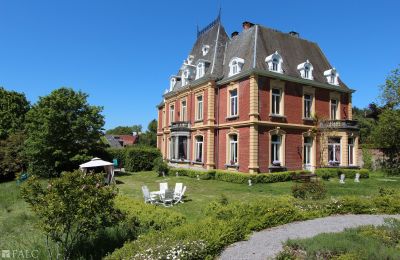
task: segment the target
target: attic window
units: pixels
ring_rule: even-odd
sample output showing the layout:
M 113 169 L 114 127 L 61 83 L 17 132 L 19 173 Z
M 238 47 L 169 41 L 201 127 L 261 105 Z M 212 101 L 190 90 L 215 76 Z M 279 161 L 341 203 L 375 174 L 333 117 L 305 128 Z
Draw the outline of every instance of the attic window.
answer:
M 198 79 L 204 76 L 205 72 L 205 62 L 199 62 L 196 67 L 196 79 Z
M 244 60 L 240 58 L 236 57 L 235 57 L 230 61 L 229 66 L 230 70 L 229 72 L 229 76 L 232 76 L 236 74 L 240 73 L 244 63 Z
M 324 75 L 326 78 L 328 83 L 334 85 L 339 85 L 338 79 L 339 77 L 339 73 L 335 70 L 337 69 L 334 68 L 324 71 Z
M 279 53 L 276 51 L 275 53 L 267 57 L 266 57 L 265 61 L 267 64 L 269 72 L 270 71 L 281 73 L 283 73 L 282 64 L 283 64 L 283 60 Z
M 203 45 L 202 50 L 202 55 L 204 56 L 209 52 L 210 46 L 208 45 Z
M 184 86 L 188 84 L 189 82 L 190 73 L 189 69 L 187 69 L 183 71 L 182 74 L 182 86 Z
M 313 80 L 313 67 L 311 63 L 310 63 L 308 59 L 306 62 L 302 63 L 297 66 L 297 70 L 299 71 L 302 78 L 306 79 Z
M 169 91 L 172 91 L 176 83 L 176 78 L 174 77 L 173 76 L 170 80 L 170 86 Z
M 188 58 L 187 58 L 185 63 L 190 65 L 191 64 L 192 64 L 194 57 L 193 55 L 189 55 Z

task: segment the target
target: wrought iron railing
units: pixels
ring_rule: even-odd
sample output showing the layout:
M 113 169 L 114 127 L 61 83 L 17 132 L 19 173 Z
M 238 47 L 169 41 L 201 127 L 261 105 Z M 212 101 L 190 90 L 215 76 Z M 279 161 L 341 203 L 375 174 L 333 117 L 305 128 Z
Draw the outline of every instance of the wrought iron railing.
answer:
M 190 127 L 190 123 L 187 121 L 175 121 L 177 122 L 172 122 L 171 125 L 171 131 L 186 130 L 188 130 Z
M 328 120 L 320 122 L 320 127 L 326 129 L 359 129 L 358 121 L 354 120 Z

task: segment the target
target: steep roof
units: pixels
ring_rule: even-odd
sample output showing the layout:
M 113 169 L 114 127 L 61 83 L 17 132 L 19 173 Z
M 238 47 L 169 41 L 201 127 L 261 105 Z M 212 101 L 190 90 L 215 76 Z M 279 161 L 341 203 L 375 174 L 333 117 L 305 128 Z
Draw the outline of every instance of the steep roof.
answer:
M 195 65 L 201 59 L 209 61 L 210 65 L 202 78 L 190 81 L 190 83 L 182 88 L 181 81 L 177 82 L 173 90 L 165 95 L 170 95 L 177 91 L 197 84 L 204 81 L 211 79 L 224 82 L 229 79 L 229 63 L 231 59 L 237 57 L 243 59 L 244 63 L 241 72 L 244 73 L 252 70 L 267 71 L 267 65 L 264 59 L 277 51 L 281 55 L 283 62 L 283 75 L 301 79 L 297 66 L 307 60 L 313 65 L 313 75 L 314 79 L 310 82 L 318 82 L 323 84 L 327 84 L 326 77 L 323 75 L 324 71 L 331 69 L 331 65 L 321 50 L 317 43 L 313 42 L 278 31 L 273 29 L 258 25 L 253 26 L 240 32 L 237 36 L 230 39 L 218 17 L 197 39 L 189 55 L 193 55 L 193 60 L 192 64 Z M 334 88 L 351 91 L 339 78 L 339 86 L 331 86 Z M 209 45 L 211 50 L 203 57 L 202 50 L 203 45 Z M 183 65 L 177 74 L 181 76 Z

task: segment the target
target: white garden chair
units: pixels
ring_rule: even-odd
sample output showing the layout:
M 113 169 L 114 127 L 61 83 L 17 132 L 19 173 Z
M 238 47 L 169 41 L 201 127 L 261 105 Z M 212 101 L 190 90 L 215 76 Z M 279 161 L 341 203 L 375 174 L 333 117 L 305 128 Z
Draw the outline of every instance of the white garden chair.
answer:
M 173 199 L 174 199 L 175 202 L 174 203 L 176 204 L 180 202 L 181 203 L 185 203 L 182 200 L 182 199 L 184 195 L 186 190 L 186 186 L 184 186 L 181 192 L 182 193 L 176 194 L 175 194 Z
M 161 195 L 161 200 L 163 204 L 165 207 L 169 207 L 173 206 L 174 196 L 174 194 L 173 190 L 165 190 L 165 193 Z
M 356 173 L 355 177 L 354 182 L 359 183 L 360 182 L 359 178 L 360 180 L 360 173 Z
M 184 183 L 176 183 L 175 186 L 174 195 L 176 194 L 180 194 L 182 192 L 183 184 Z
M 340 177 L 340 181 L 339 182 L 340 184 L 344 184 L 345 183 L 344 179 L 345 181 L 345 174 L 341 174 Z
M 160 183 L 160 192 L 163 193 L 167 190 L 168 190 L 168 183 Z
M 149 190 L 147 186 L 142 186 L 142 190 L 144 198 L 145 203 L 150 203 L 152 204 L 156 202 L 155 198 L 152 196 L 150 194 Z

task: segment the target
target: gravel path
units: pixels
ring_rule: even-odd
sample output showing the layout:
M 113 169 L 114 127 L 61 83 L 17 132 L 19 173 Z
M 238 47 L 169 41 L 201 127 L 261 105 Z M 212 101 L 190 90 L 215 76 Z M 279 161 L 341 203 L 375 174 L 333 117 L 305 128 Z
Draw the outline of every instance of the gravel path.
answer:
M 253 233 L 248 241 L 242 241 L 232 244 L 224 250 L 220 256 L 220 260 L 242 260 L 247 259 L 251 260 L 266 259 L 271 259 L 282 250 L 282 244 L 289 239 L 302 238 L 307 238 L 315 236 L 322 233 L 340 232 L 347 228 L 357 227 L 363 225 L 379 225 L 383 224 L 385 218 L 392 217 L 400 219 L 400 215 L 343 215 L 341 216 L 332 216 L 299 222 L 295 222 Z

